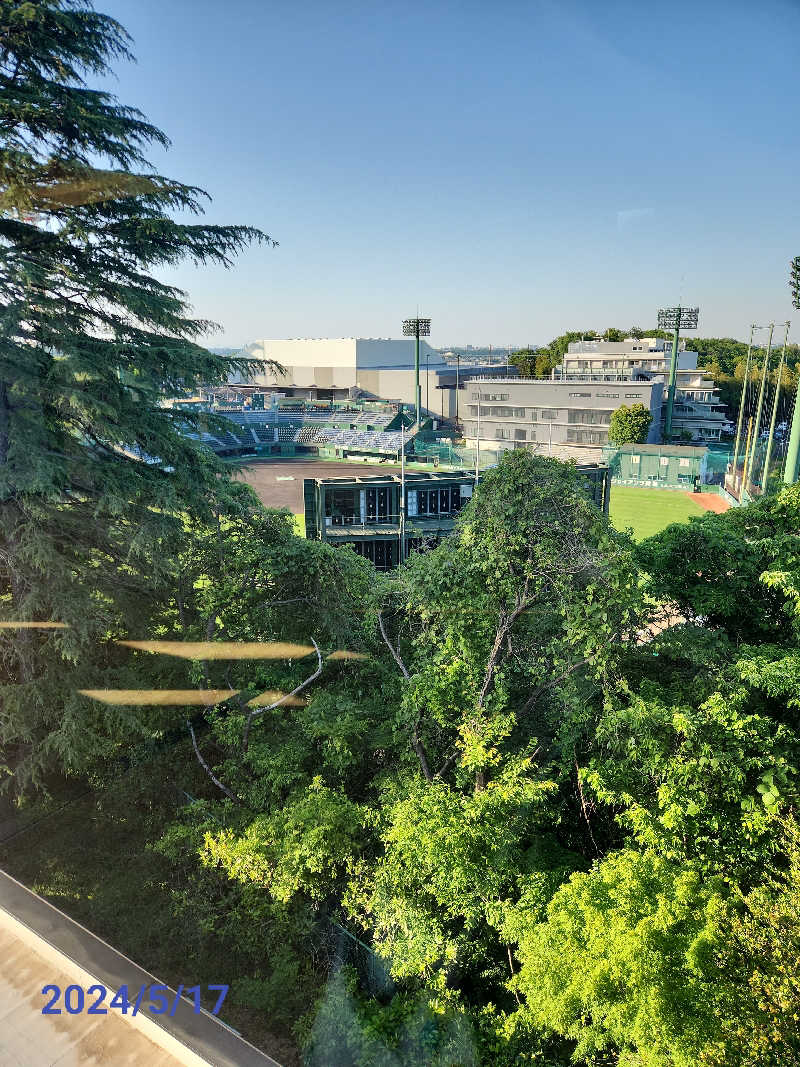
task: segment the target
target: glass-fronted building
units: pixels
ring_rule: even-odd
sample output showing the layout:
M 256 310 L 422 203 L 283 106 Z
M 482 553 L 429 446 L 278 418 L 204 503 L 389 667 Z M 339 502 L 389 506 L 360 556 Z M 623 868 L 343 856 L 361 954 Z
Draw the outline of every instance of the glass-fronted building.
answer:
M 345 544 L 372 561 L 378 570 L 390 570 L 411 552 L 433 547 L 452 530 L 457 516 L 473 494 L 475 482 L 474 473 L 458 472 L 412 472 L 405 476 L 405 507 L 402 501 L 403 482 L 399 474 L 304 479 L 305 537 L 340 545 Z M 581 483 L 590 499 L 607 514 L 610 480 L 608 467 L 593 464 L 576 467 Z

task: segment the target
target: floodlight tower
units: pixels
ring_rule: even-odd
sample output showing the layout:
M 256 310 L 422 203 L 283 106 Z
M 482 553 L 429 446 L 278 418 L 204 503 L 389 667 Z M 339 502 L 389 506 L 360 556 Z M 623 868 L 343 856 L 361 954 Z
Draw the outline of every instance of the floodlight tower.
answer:
M 658 329 L 674 330 L 671 358 L 664 432 L 665 443 L 669 443 L 672 432 L 672 425 L 674 404 L 676 388 L 676 379 L 679 335 L 681 329 L 696 329 L 698 325 L 699 308 L 684 308 L 680 306 L 658 310 Z
M 431 320 L 427 318 L 416 318 L 403 320 L 403 335 L 415 337 L 415 424 L 418 431 L 420 423 L 420 387 L 419 380 L 420 362 L 420 336 L 429 336 Z
M 784 484 L 794 484 L 797 480 L 800 473 L 800 404 L 796 398 L 784 471 Z M 800 256 L 793 258 L 790 267 L 790 277 L 789 282 L 793 307 L 800 309 Z

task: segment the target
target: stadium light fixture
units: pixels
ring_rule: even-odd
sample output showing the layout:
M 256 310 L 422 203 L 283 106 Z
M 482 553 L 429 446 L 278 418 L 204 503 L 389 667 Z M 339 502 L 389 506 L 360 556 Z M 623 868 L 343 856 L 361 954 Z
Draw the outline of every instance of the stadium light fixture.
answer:
M 669 443 L 672 433 L 672 425 L 676 385 L 677 363 L 679 334 L 681 329 L 696 329 L 699 321 L 699 308 L 686 308 L 679 306 L 670 308 L 660 309 L 658 313 L 658 328 L 664 330 L 673 330 L 673 338 L 664 433 L 665 442 Z
M 796 398 L 784 470 L 784 484 L 794 484 L 797 480 L 800 473 L 800 404 Z M 789 283 L 793 307 L 800 310 L 800 256 L 796 256 L 790 263 Z
M 417 318 L 403 320 L 403 335 L 415 337 L 415 425 L 419 430 L 420 420 L 420 395 L 419 372 L 419 342 L 421 336 L 430 336 L 431 318 Z
M 800 256 L 796 256 L 791 262 L 789 283 L 792 296 L 792 303 L 794 308 L 800 309 Z

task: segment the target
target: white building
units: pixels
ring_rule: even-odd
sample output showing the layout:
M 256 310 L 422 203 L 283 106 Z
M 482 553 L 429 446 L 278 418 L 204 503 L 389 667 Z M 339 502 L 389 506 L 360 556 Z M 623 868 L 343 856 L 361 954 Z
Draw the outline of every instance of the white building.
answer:
M 655 381 L 663 383 L 662 425 L 665 414 L 671 357 L 671 342 L 656 338 L 628 339 L 621 342 L 588 341 L 584 340 L 571 343 L 560 367 L 555 368 L 553 375 L 556 380 L 619 382 L 626 381 Z M 673 428 L 677 435 L 684 429 L 693 439 L 710 440 L 719 439 L 721 433 L 732 428 L 723 406 L 720 402 L 714 381 L 697 367 L 698 353 L 684 349 L 678 352 Z
M 414 404 L 414 339 L 339 338 L 335 339 L 302 338 L 298 339 L 258 340 L 246 346 L 243 352 L 255 359 L 274 360 L 283 367 L 283 373 L 275 373 L 266 367 L 249 380 L 269 390 L 309 399 L 347 399 L 361 396 Z M 449 384 L 456 374 L 437 351 L 422 339 L 420 345 L 420 380 L 421 406 L 436 414 L 451 418 L 455 411 L 454 388 Z

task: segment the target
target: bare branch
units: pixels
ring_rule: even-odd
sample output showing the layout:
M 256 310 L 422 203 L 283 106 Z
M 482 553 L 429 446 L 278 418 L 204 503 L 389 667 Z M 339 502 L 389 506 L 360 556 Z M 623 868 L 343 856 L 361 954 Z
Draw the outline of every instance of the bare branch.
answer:
M 317 642 L 311 637 L 317 656 L 317 667 L 314 672 L 289 693 L 285 694 L 272 704 L 250 709 L 245 725 L 242 744 L 242 751 L 246 753 L 248 746 L 250 729 L 253 719 L 257 716 L 280 706 L 288 699 L 297 695 L 315 680 L 321 674 L 323 667 L 323 658 Z
M 584 818 L 586 822 L 590 838 L 597 854 L 602 856 L 602 854 L 594 838 L 589 818 L 580 776 L 580 770 L 576 757 L 575 765 L 579 794 Z
M 417 756 L 424 776 L 427 782 L 431 782 L 433 778 L 422 741 L 419 737 L 418 729 L 421 717 L 421 712 L 417 717 L 413 729 L 411 742 L 412 748 Z
M 417 717 L 412 730 L 411 746 L 417 757 L 423 774 L 427 782 L 431 782 L 433 777 L 427 757 L 424 746 L 419 736 L 419 727 L 421 716 L 421 711 Z M 410 675 L 402 659 L 388 637 L 382 617 L 382 613 L 378 610 L 378 618 L 380 630 L 383 638 L 405 679 L 409 681 Z
M 567 677 L 575 670 L 591 662 L 590 658 L 585 658 L 576 662 L 555 678 L 549 680 L 543 683 L 536 689 L 523 706 L 520 712 L 520 717 L 530 712 L 533 708 L 544 691 L 556 685 Z
M 482 707 L 492 683 L 501 647 L 505 638 L 509 635 L 511 628 L 518 617 L 522 614 L 534 603 L 534 599 L 527 596 L 529 581 L 527 577 L 522 592 L 517 595 L 515 607 L 507 615 L 501 612 L 499 624 L 486 669 L 483 683 L 478 700 L 478 708 Z
M 243 805 L 243 801 L 230 791 L 213 773 L 201 754 L 196 739 L 195 733 L 191 723 L 188 719 L 187 724 L 191 737 L 194 750 L 200 764 L 214 784 L 233 801 L 239 805 Z
M 398 652 L 394 647 L 388 637 L 383 622 L 382 611 L 377 612 L 380 630 L 383 638 L 392 655 L 406 680 L 410 678 L 409 673 L 402 660 Z

